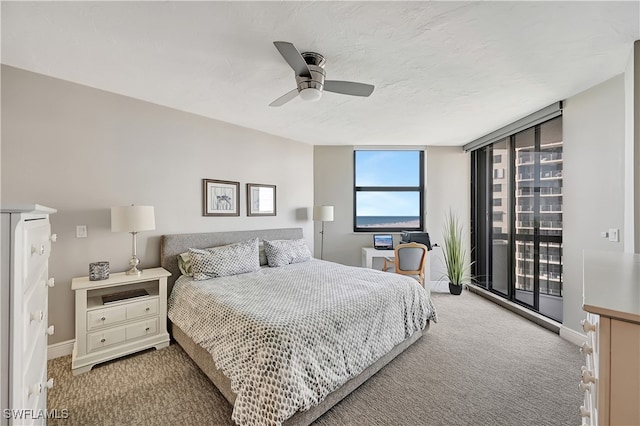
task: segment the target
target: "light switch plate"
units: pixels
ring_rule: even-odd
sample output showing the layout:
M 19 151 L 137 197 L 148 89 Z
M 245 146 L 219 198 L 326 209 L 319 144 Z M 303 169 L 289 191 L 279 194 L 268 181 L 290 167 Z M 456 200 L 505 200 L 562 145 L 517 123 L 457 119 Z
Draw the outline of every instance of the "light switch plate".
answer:
M 87 236 L 87 226 L 85 225 L 79 225 L 77 226 L 76 227 L 76 238 L 86 238 Z
M 608 232 L 609 241 L 614 242 L 618 242 L 619 240 L 619 230 L 614 228 L 610 228 Z

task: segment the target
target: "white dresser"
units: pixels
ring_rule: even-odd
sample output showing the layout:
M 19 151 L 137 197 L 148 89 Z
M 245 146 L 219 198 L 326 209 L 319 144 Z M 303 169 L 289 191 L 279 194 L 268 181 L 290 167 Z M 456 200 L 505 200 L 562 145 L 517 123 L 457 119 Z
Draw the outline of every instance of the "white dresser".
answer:
M 171 274 L 163 268 L 144 269 L 139 276 L 122 273 L 111 274 L 107 280 L 90 281 L 89 277 L 73 278 L 71 289 L 75 291 L 76 309 L 76 341 L 74 345 L 72 357 L 72 371 L 74 375 L 88 372 L 95 364 L 153 347 L 160 349 L 169 345 L 169 336 L 167 330 L 167 279 Z M 119 294 L 124 295 L 128 292 L 142 290 L 147 294 L 141 297 L 128 297 L 114 302 L 106 303 L 104 296 Z
M 587 313 L 587 319 L 582 322 L 582 326 L 587 335 L 587 340 L 582 346 L 581 350 L 585 357 L 580 387 L 584 392 L 584 402 L 580 409 L 583 425 L 640 425 L 640 255 L 621 253 L 584 251 L 584 271 L 583 308 Z
M 56 238 L 51 232 L 49 216 L 57 210 L 33 204 L 29 205 L 2 205 L 1 221 L 2 261 L 0 296 L 0 378 L 2 385 L 0 389 L 0 401 L 2 408 L 0 424 L 19 425 L 46 424 L 46 408 L 47 390 L 53 386 L 53 380 L 47 378 L 47 336 L 53 334 L 54 330 L 48 323 L 48 288 L 54 286 L 54 280 L 48 276 L 48 261 L 51 250 L 51 244 Z

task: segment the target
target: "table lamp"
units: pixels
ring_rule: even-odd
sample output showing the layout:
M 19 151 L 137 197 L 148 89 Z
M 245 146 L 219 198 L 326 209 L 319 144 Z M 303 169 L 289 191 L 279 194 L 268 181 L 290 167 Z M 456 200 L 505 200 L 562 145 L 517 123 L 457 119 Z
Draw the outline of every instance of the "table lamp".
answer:
M 155 230 L 154 206 L 140 206 L 130 205 L 132 206 L 111 207 L 111 228 L 112 232 L 130 232 L 132 235 L 132 257 L 130 261 L 131 268 L 125 273 L 128 275 L 139 275 L 143 272 L 137 268 L 139 261 L 137 254 L 137 243 L 136 236 L 139 231 Z

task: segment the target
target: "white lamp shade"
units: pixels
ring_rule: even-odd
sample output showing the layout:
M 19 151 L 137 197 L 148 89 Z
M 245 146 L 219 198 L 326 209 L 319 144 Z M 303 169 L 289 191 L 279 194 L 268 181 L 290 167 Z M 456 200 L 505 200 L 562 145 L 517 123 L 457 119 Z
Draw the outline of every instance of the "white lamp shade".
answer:
M 111 228 L 112 232 L 135 232 L 155 229 L 155 225 L 154 206 L 124 206 L 120 207 L 111 207 Z
M 314 209 L 313 219 L 316 221 L 334 221 L 334 206 L 315 206 Z

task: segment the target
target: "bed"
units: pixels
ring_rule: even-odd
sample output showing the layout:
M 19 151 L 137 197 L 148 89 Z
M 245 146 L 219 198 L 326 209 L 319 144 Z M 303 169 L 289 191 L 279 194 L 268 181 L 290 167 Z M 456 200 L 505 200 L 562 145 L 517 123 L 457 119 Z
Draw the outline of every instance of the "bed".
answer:
M 308 259 L 274 267 L 264 266 L 247 273 L 198 280 L 181 274 L 177 256 L 190 250 L 241 244 L 258 239 L 271 248 L 271 241 L 297 242 L 302 239 L 302 228 L 166 235 L 161 238 L 161 265 L 172 273 L 169 283 L 169 315 L 172 336 L 234 407 L 232 419 L 239 424 L 265 424 L 306 425 L 315 420 L 417 340 L 436 318 L 435 310 L 426 292 L 412 278 L 368 269 L 351 267 L 315 259 Z M 191 254 L 195 256 L 200 252 L 193 250 Z

